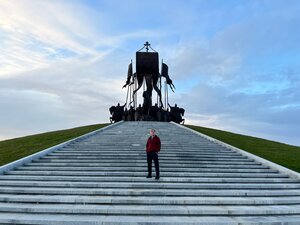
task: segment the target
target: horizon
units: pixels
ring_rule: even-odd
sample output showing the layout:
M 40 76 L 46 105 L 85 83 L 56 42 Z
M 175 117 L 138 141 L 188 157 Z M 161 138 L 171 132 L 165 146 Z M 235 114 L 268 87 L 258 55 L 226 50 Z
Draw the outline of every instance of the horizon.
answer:
M 60 0 L 30 1 L 26 0 L 20 1 L 0 1 L 0 103 L 1 107 L 0 120 L 0 140 L 4 140 L 51 131 L 84 126 L 88 124 L 109 123 L 109 106 L 124 103 L 126 98 L 126 90 L 122 89 L 127 77 L 127 67 L 131 59 L 135 60 L 135 52 L 141 48 L 146 41 L 150 42 L 152 48 L 159 52 L 159 59 L 168 64 L 170 77 L 176 87 L 175 93 L 170 93 L 169 100 L 171 105 L 177 104 L 186 109 L 185 118 L 187 124 L 212 128 L 299 146 L 300 120 L 300 91 L 298 87 L 300 83 L 300 25 L 300 2 L 295 0 L 277 1 L 260 0 L 198 1 L 154 1 L 150 3 L 134 0 L 125 2 L 116 0 L 90 1 L 76 0 L 72 1 Z

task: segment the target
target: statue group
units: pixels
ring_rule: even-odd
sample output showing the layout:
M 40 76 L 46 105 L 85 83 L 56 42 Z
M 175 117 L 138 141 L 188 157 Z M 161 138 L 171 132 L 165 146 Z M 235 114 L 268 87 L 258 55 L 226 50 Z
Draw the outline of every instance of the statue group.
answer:
M 169 105 L 169 108 L 165 110 L 161 105 L 159 108 L 157 104 L 148 108 L 143 105 L 142 107 L 140 103 L 139 105 L 135 110 L 133 106 L 132 107 L 131 105 L 129 109 L 125 108 L 126 104 L 125 104 L 121 106 L 118 102 L 118 106 L 111 106 L 109 110 L 110 110 L 111 115 L 110 119 L 111 123 L 113 122 L 117 122 L 122 120 L 127 121 L 155 121 L 168 122 L 173 121 L 177 123 L 184 123 L 184 119 L 182 118 L 184 115 L 185 110 L 183 108 L 179 108 L 176 103 L 174 107 L 173 107 Z
M 168 122 L 173 121 L 177 123 L 185 123 L 183 118 L 185 110 L 178 107 L 176 103 L 175 106 L 170 106 L 168 98 L 168 87 L 174 92 L 175 87 L 168 73 L 168 66 L 163 62 L 161 68 L 161 73 L 159 73 L 159 61 L 158 52 L 152 49 L 150 44 L 146 42 L 143 48 L 136 52 L 136 72 L 133 74 L 132 61 L 128 67 L 127 80 L 123 88 L 127 88 L 127 95 L 125 104 L 121 106 L 119 102 L 116 106 L 111 106 L 109 109 L 111 115 L 110 119 L 111 123 L 123 120 L 126 121 L 157 121 Z M 143 100 L 143 104 L 137 104 L 137 93 L 143 85 L 144 83 Z M 152 104 L 152 92 L 154 88 L 157 94 L 157 103 Z M 164 82 L 164 100 L 165 104 L 163 104 L 162 89 L 162 82 Z M 149 48 L 154 51 L 149 53 Z M 141 51 L 146 48 L 146 52 Z M 128 100 L 128 94 L 130 99 Z

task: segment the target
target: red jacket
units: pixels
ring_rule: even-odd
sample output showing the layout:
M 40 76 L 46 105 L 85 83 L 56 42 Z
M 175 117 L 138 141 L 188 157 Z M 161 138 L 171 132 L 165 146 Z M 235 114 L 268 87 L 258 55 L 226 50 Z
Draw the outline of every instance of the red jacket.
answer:
M 155 135 L 152 139 L 151 136 L 148 138 L 146 146 L 146 151 L 147 153 L 154 152 L 159 152 L 161 147 L 161 142 L 159 137 Z

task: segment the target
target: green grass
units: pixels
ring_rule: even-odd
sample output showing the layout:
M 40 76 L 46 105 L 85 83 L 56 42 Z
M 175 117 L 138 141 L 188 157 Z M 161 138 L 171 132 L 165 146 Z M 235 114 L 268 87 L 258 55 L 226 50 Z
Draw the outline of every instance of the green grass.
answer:
M 300 172 L 300 147 L 277 142 L 263 139 L 244 135 L 237 134 L 220 130 L 190 125 L 184 125 L 194 130 L 202 133 L 219 140 L 236 147 L 256 155 L 276 163 L 295 171 Z
M 96 124 L 98 125 L 93 125 L 64 130 L 50 132 L 18 138 L 2 141 L 0 141 L 0 166 L 32 154 L 38 152 L 42 150 L 56 145 L 82 135 L 98 129 L 108 125 L 109 124 Z

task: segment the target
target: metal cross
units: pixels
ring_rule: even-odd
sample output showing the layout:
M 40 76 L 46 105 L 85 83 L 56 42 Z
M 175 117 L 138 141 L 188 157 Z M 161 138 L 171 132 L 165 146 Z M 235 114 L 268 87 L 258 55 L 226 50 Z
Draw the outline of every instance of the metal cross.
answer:
M 147 53 L 149 50 L 149 48 L 151 44 L 147 41 L 146 42 L 144 45 L 146 48 Z

